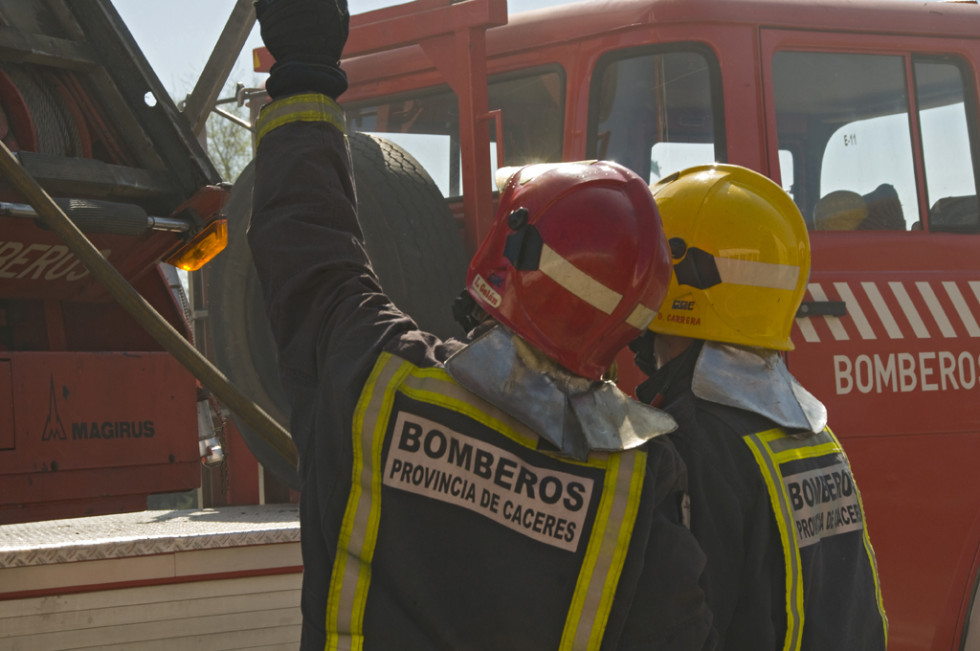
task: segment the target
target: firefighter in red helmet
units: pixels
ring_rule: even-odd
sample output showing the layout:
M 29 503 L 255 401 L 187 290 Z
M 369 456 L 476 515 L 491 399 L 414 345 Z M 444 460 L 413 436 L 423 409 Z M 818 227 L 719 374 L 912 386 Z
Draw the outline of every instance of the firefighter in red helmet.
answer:
M 302 546 L 304 564 L 302 649 L 700 649 L 713 647 L 714 635 L 699 582 L 704 556 L 684 523 L 685 468 L 665 436 L 676 424 L 663 412 L 629 399 L 605 376 L 617 352 L 650 325 L 669 280 L 668 253 L 653 198 L 642 179 L 614 163 L 588 162 L 522 168 L 505 187 L 494 224 L 471 264 L 459 313 L 472 326 L 464 339 L 443 341 L 421 330 L 384 295 L 363 247 L 342 110 L 334 100 L 347 86 L 339 61 L 347 31 L 347 3 L 333 0 L 261 0 L 255 5 L 264 41 L 276 60 L 266 87 L 273 99 L 255 125 L 259 140 L 249 239 L 278 349 L 281 379 L 291 402 L 291 429 L 300 453 Z

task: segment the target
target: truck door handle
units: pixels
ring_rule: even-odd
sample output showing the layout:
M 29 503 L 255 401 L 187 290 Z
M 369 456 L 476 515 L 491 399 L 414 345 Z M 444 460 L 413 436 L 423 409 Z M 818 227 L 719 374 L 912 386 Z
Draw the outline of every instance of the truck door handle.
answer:
M 847 312 L 845 301 L 805 301 L 801 303 L 796 315 L 796 318 L 815 316 L 844 316 Z

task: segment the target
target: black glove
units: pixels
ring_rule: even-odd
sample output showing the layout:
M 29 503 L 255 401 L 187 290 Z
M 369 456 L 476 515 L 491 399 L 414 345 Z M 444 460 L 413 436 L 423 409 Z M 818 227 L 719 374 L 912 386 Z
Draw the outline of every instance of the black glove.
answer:
M 263 41 L 275 61 L 265 88 L 272 98 L 303 92 L 319 92 L 336 99 L 347 87 L 346 76 L 338 65 L 349 32 L 349 14 L 346 0 L 257 0 L 255 7 Z

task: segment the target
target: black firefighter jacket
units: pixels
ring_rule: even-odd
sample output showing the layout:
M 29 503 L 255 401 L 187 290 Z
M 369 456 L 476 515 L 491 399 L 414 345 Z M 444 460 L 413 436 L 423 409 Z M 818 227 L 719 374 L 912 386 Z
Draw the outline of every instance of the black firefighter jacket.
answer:
M 283 98 L 266 107 L 257 127 L 260 137 L 249 239 L 278 348 L 281 377 L 291 404 L 291 431 L 301 455 L 301 527 L 304 564 L 302 648 L 361 648 L 368 650 L 701 649 L 713 646 L 710 618 L 698 583 L 704 556 L 680 520 L 684 468 L 670 443 L 658 437 L 636 452 L 591 455 L 586 463 L 574 462 L 544 450 L 533 432 L 452 381 L 442 362 L 462 344 L 420 331 L 383 293 L 363 247 L 342 114 L 336 104 L 319 94 Z M 383 192 L 385 188 L 358 188 L 362 192 Z
M 719 650 L 885 651 L 887 628 L 874 554 L 869 540 L 861 499 L 845 454 L 829 428 L 818 434 L 791 435 L 760 414 L 699 399 L 692 391 L 692 379 L 702 342 L 697 342 L 638 387 L 637 394 L 644 401 L 654 400 L 677 420 L 679 428 L 669 435 L 688 467 L 691 502 L 691 527 L 709 559 L 702 579 L 719 638 Z

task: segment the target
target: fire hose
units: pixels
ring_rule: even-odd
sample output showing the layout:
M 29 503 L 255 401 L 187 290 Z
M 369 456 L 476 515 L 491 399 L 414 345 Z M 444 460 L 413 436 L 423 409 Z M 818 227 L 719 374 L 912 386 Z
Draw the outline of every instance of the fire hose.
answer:
M 23 167 L 16 156 L 4 143 L 0 141 L 0 172 L 25 198 L 43 224 L 57 235 L 96 279 L 100 281 L 115 300 L 167 351 L 202 383 L 214 396 L 242 419 L 278 454 L 294 468 L 298 465 L 298 452 L 288 432 L 273 418 L 234 386 L 222 372 L 218 369 L 160 315 L 149 303 L 108 261 L 30 174 Z

